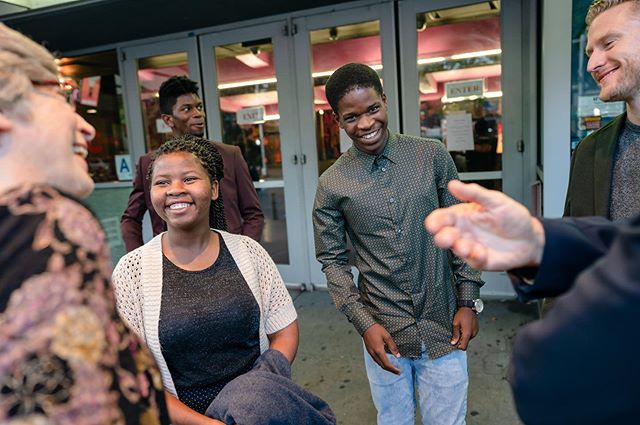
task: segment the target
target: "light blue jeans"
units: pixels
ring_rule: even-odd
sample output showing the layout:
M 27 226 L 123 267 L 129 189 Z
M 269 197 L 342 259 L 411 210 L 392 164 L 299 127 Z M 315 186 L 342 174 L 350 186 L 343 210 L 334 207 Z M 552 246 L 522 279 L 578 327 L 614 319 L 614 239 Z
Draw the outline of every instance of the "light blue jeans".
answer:
M 387 356 L 392 363 L 402 371 L 399 376 L 382 369 L 364 349 L 365 364 L 374 404 L 378 412 L 377 419 L 378 425 L 415 425 L 416 395 L 414 384 L 417 387 L 423 425 L 464 425 L 467 406 L 468 375 L 467 370 L 467 356 L 465 351 L 457 350 L 434 360 L 429 359 L 424 345 L 420 359 L 396 358 L 388 353 Z

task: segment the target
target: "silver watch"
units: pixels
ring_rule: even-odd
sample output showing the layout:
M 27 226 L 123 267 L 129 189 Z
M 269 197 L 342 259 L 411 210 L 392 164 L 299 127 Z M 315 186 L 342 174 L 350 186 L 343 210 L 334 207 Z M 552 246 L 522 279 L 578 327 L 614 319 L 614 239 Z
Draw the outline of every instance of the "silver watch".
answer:
M 484 308 L 484 304 L 482 300 L 478 298 L 479 299 L 471 300 L 458 300 L 457 304 L 458 308 L 462 307 L 466 307 L 470 308 L 476 313 L 480 313 L 482 312 Z

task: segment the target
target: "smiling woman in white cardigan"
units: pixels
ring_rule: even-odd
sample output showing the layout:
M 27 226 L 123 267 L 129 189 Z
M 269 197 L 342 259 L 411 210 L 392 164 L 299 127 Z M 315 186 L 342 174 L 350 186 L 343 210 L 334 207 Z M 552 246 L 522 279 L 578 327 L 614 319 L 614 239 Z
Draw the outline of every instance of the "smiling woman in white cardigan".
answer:
M 159 150 L 150 170 L 152 204 L 157 213 L 167 222 L 167 231 L 122 258 L 116 266 L 113 277 L 119 312 L 132 329 L 146 341 L 160 368 L 173 424 L 220 424 L 224 422 L 204 416 L 206 409 L 227 383 L 251 370 L 258 357 L 271 347 L 292 363 L 298 344 L 298 329 L 295 308 L 274 263 L 264 249 L 250 238 L 225 232 L 226 226 L 218 183 L 223 174 L 222 159 L 213 145 L 205 140 L 186 136 L 166 143 Z

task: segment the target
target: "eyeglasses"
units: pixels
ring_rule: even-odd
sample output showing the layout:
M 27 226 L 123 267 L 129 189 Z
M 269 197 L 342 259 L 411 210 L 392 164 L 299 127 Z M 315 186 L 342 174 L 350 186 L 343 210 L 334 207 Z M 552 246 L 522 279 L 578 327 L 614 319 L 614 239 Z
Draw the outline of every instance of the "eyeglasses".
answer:
M 78 96 L 79 91 L 77 87 L 72 81 L 62 80 L 47 80 L 43 81 L 32 81 L 32 84 L 37 87 L 45 87 L 49 86 L 54 87 L 58 87 L 58 92 L 71 107 L 75 110 L 76 105 L 76 101 Z

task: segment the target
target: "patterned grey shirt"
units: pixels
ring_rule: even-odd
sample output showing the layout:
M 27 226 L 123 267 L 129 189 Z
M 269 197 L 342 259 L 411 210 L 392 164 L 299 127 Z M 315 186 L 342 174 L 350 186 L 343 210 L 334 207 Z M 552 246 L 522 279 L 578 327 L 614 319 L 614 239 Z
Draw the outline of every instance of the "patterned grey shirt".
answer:
M 361 335 L 375 322 L 389 330 L 403 357 L 420 357 L 422 342 L 425 342 L 430 358 L 437 358 L 454 350 L 450 343 L 453 316 L 456 310 L 456 298 L 470 300 L 479 298 L 480 274 L 449 252 L 435 247 L 431 236 L 423 227 L 424 218 L 435 209 L 457 203 L 446 188 L 447 182 L 458 177 L 452 158 L 439 141 L 390 133 L 388 143 L 380 155 L 368 155 L 351 146 L 320 178 L 315 200 L 313 215 L 316 255 L 326 276 L 329 290 L 335 304 L 354 325 Z M 354 284 L 348 261 L 346 233 L 351 240 L 356 252 L 356 266 L 359 272 L 358 288 Z
M 638 165 L 640 162 L 640 126 L 633 124 L 627 119 L 624 127 L 619 137 L 614 158 L 612 181 L 611 182 L 611 194 L 609 215 L 613 221 L 632 217 L 640 213 L 640 168 Z

